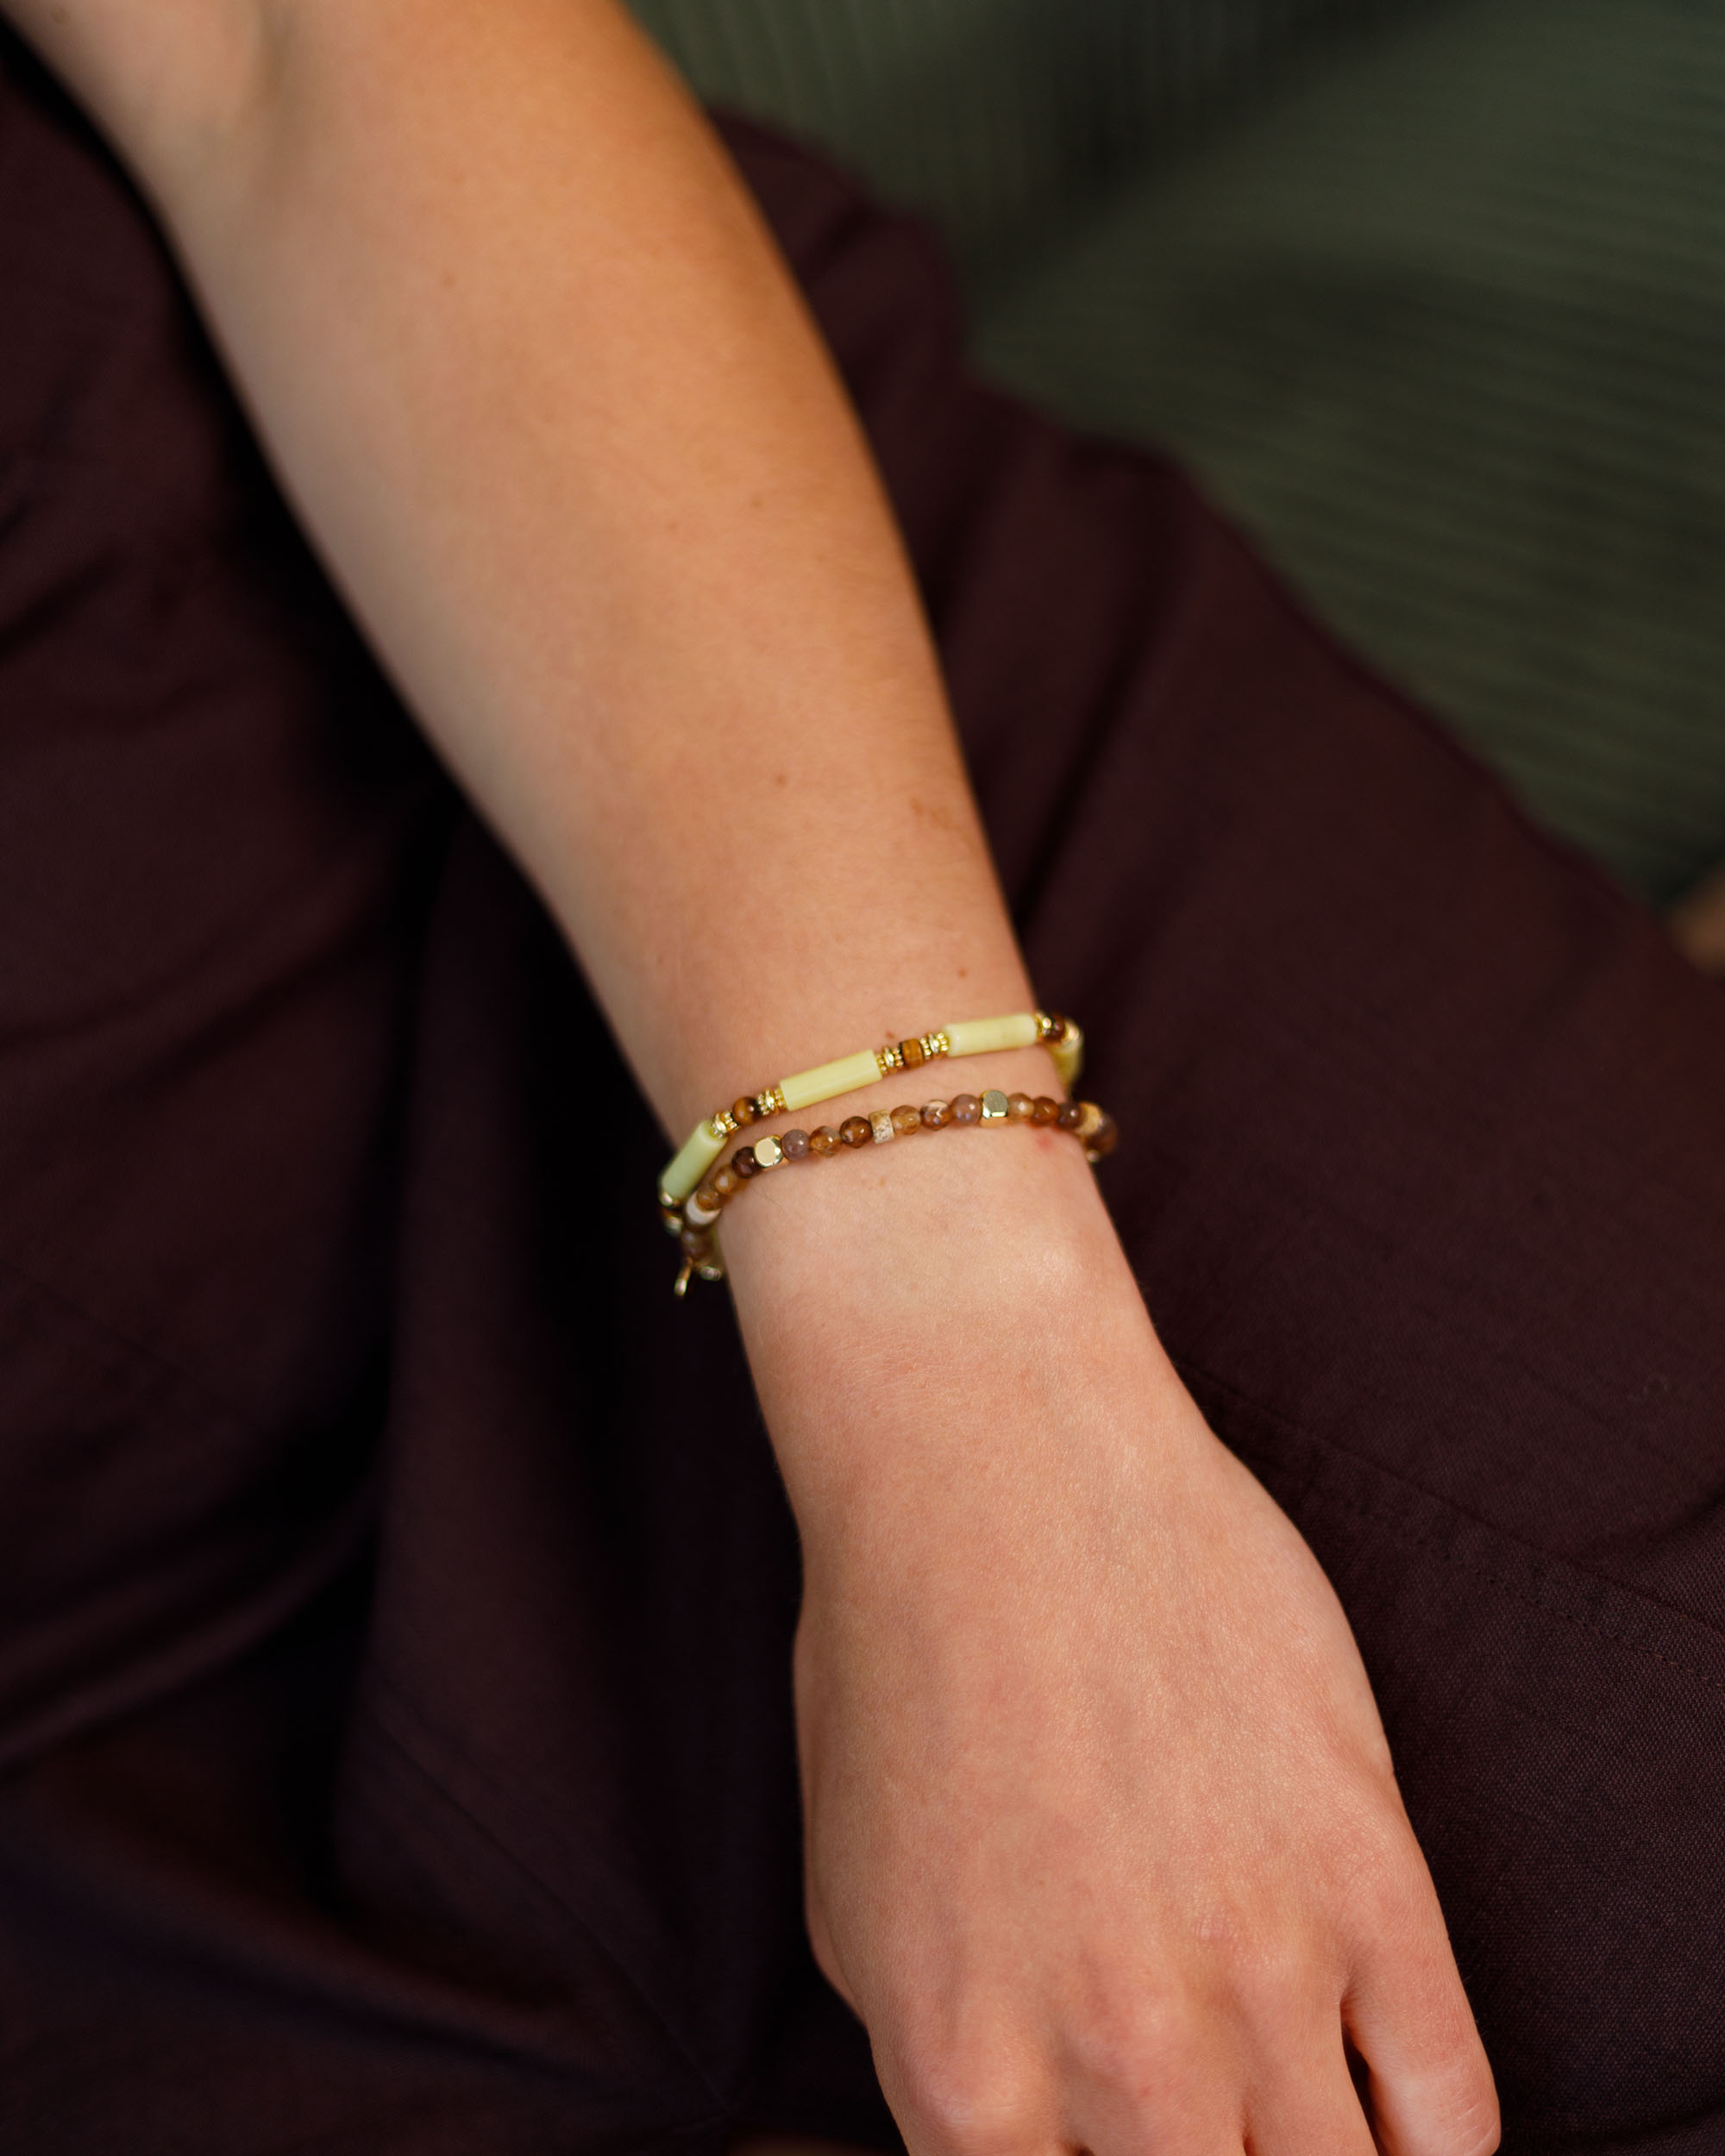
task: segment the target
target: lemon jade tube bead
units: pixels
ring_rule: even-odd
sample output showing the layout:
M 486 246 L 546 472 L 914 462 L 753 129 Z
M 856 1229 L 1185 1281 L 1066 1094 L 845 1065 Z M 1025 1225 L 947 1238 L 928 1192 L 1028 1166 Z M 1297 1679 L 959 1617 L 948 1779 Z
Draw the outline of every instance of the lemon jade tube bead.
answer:
M 715 1131 L 710 1120 L 702 1120 L 660 1177 L 662 1195 L 680 1204 L 698 1184 L 722 1150 L 726 1141 L 724 1133 Z
M 1040 1029 L 1035 1013 L 1025 1013 L 960 1022 L 944 1027 L 949 1044 L 949 1054 L 955 1058 L 1035 1045 L 1040 1037 Z
M 796 1112 L 845 1093 L 861 1090 L 880 1081 L 882 1074 L 876 1054 L 870 1050 L 844 1056 L 782 1081 L 779 1087 L 786 1112 Z
M 1047 1046 L 1065 1087 L 1075 1084 L 1082 1064 L 1082 1033 L 1072 1021 L 1032 1012 L 957 1023 L 934 1033 L 875 1050 L 863 1050 L 790 1076 L 753 1100 L 746 1096 L 699 1124 L 661 1175 L 661 1203 L 674 1211 L 699 1183 L 733 1131 L 769 1113 L 794 1112 L 842 1094 L 871 1086 L 894 1069 L 909 1068 L 941 1056 L 960 1057 L 1041 1044 Z

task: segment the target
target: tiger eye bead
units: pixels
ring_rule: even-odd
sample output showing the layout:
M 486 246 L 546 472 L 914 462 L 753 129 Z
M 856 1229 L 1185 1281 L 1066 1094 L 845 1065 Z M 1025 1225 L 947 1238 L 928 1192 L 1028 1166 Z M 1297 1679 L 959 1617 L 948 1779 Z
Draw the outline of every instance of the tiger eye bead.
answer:
M 1083 1114 L 1082 1104 L 1069 1099 L 1059 1106 L 1057 1114 L 1057 1120 L 1059 1129 L 1069 1131 L 1075 1131 L 1079 1128 Z
M 906 1069 L 913 1069 L 919 1066 L 925 1060 L 924 1050 L 920 1039 L 909 1039 L 898 1044 L 901 1067 Z
M 921 1112 L 913 1106 L 901 1106 L 891 1111 L 891 1119 L 895 1131 L 901 1135 L 907 1135 L 920 1130 L 922 1124 Z
M 1034 1100 L 1032 1122 L 1038 1126 L 1057 1123 L 1060 1106 L 1052 1097 L 1038 1096 Z
M 1034 1119 L 1034 1101 L 1031 1097 L 1021 1093 L 1013 1093 L 1008 1098 L 1008 1112 L 1011 1121 L 1029 1122 Z
M 874 1138 L 873 1129 L 869 1119 L 859 1115 L 848 1118 L 842 1124 L 839 1130 L 839 1138 L 845 1146 L 855 1149 L 871 1144 Z
M 962 1094 L 953 1098 L 950 1105 L 951 1122 L 961 1125 L 975 1125 L 981 1120 L 982 1105 L 976 1095 Z
M 935 1100 L 925 1105 L 921 1112 L 921 1120 L 925 1128 L 938 1130 L 947 1126 L 953 1119 L 950 1104 L 944 1100 Z
M 762 1172 L 750 1148 L 741 1148 L 733 1155 L 729 1164 L 733 1172 L 740 1178 L 746 1181 Z
M 829 1157 L 839 1150 L 841 1143 L 840 1134 L 833 1126 L 823 1125 L 812 1133 L 809 1139 L 810 1152 L 819 1157 Z
M 1095 1125 L 1085 1136 L 1087 1155 L 1092 1163 L 1103 1159 L 1113 1150 L 1118 1140 L 1118 1128 L 1113 1118 L 1106 1112 L 1099 1112 Z
M 806 1158 L 811 1150 L 810 1135 L 799 1128 L 783 1132 L 780 1142 L 783 1156 L 786 1160 L 794 1162 Z
M 734 1169 L 728 1165 L 720 1168 L 712 1178 L 712 1188 L 713 1194 L 722 1204 L 732 1197 L 740 1187 L 740 1180 Z
M 730 1112 L 734 1122 L 739 1128 L 747 1126 L 758 1119 L 755 1102 L 748 1097 L 741 1097 L 732 1104 Z

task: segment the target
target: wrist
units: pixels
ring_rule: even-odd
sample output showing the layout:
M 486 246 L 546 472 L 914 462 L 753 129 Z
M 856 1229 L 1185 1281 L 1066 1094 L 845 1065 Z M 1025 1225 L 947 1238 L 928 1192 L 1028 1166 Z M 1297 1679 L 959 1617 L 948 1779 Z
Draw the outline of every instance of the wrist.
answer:
M 764 1412 L 805 1535 L 929 1480 L 984 1470 L 989 1459 L 1063 1441 L 1081 1394 L 1174 1385 L 1081 1145 L 1063 1131 L 1021 1124 L 992 1130 L 976 1126 L 860 1150 L 819 1169 L 760 1177 L 725 1211 L 723 1242 L 732 1291 Z M 1032 1083 L 1033 1079 L 989 1071 L 987 1082 Z

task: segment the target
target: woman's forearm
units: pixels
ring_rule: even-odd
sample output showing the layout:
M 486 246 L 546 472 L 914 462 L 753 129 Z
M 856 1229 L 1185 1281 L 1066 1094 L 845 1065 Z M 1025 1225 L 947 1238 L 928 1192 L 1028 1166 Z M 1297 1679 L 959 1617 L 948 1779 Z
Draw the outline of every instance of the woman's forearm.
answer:
M 655 1102 L 678 1131 L 718 1098 L 839 1052 L 957 1018 L 1026 1006 L 1028 990 L 998 895 L 906 570 L 857 428 L 753 207 L 698 114 L 609 0 L 179 0 L 177 66 L 90 18 L 120 9 L 94 0 L 86 10 L 17 10 L 84 85 L 161 209 L 292 493 L 407 698 L 561 920 Z

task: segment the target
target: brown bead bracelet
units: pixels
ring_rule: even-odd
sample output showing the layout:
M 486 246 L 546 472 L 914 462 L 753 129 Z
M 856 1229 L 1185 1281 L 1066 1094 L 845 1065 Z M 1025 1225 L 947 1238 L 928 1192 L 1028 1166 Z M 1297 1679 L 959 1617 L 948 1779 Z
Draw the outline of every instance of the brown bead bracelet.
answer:
M 681 1298 L 693 1275 L 714 1282 L 725 1277 L 713 1236 L 721 1212 L 750 1179 L 785 1164 L 828 1158 L 844 1150 L 855 1150 L 917 1133 L 960 1126 L 1026 1123 L 1070 1132 L 1084 1145 L 1087 1159 L 1094 1165 L 1113 1150 L 1119 1134 L 1113 1119 L 1095 1104 L 991 1090 L 980 1096 L 963 1093 L 953 1099 L 851 1116 L 837 1127 L 823 1125 L 811 1133 L 797 1128 L 743 1145 L 706 1177 L 681 1206 L 665 1206 L 666 1226 L 679 1237 L 684 1260 L 674 1292 Z

